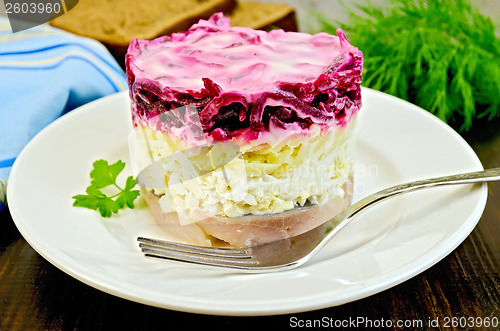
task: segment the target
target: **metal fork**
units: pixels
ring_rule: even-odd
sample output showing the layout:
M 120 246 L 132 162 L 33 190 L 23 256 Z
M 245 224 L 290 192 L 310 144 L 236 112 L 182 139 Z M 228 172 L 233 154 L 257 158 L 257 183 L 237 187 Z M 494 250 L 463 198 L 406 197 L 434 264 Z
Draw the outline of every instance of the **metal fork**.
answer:
M 227 248 L 195 246 L 141 237 L 137 238 L 144 254 L 148 256 L 199 264 L 220 267 L 238 269 L 239 271 L 259 273 L 287 270 L 301 266 L 308 261 L 351 221 L 366 209 L 386 199 L 405 193 L 425 188 L 429 188 L 444 185 L 467 184 L 477 183 L 500 180 L 500 168 L 493 168 L 487 170 L 421 180 L 394 186 L 372 194 L 353 204 L 326 223 L 300 235 L 266 244 L 245 248 Z M 327 224 L 339 224 L 331 227 Z

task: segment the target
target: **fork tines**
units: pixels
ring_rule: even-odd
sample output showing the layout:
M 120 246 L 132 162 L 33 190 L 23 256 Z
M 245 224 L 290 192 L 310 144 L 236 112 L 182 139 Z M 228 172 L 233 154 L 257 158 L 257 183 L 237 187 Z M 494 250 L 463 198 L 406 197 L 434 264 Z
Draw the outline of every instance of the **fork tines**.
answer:
M 259 263 L 251 257 L 251 250 L 247 248 L 216 248 L 196 246 L 142 237 L 136 238 L 140 242 L 139 246 L 146 256 L 202 264 L 206 264 L 214 266 L 235 267 L 233 268 L 255 266 Z

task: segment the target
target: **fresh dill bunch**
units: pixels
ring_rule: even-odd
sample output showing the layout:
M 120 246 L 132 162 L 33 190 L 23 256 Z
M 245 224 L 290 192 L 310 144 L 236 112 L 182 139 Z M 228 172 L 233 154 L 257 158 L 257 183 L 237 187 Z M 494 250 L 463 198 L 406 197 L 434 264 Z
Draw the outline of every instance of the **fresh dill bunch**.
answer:
M 486 117 L 491 120 L 500 114 L 500 39 L 495 33 L 495 27 L 491 19 L 483 16 L 466 0 L 388 0 L 390 7 L 385 10 L 368 1 L 347 9 L 349 16 L 347 23 L 337 22 L 332 23 L 322 15 L 318 16 L 323 31 L 333 34 L 339 24 L 346 33 L 351 43 L 360 49 L 364 54 L 363 85 L 398 97 L 414 103 L 436 115 L 445 122 L 457 124 L 459 131 L 468 131 L 476 118 Z

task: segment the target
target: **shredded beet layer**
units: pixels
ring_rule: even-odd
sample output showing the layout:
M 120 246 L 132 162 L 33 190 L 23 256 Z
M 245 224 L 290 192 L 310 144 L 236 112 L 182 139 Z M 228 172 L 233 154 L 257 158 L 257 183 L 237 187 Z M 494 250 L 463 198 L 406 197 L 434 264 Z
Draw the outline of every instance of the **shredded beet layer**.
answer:
M 257 138 L 259 132 L 272 130 L 274 128 L 286 129 L 290 124 L 305 130 L 315 123 L 321 127 L 344 126 L 361 107 L 360 87 L 362 70 L 363 56 L 359 50 L 349 44 L 343 32 L 339 28 L 337 32 L 340 45 L 339 50 L 314 79 L 306 79 L 294 81 L 275 81 L 272 88 L 253 91 L 246 88 L 235 90 L 224 88 L 217 81 L 219 76 L 204 77 L 202 72 L 198 74 L 203 86 L 198 89 L 181 88 L 169 86 L 168 80 L 148 77 L 136 60 L 147 50 L 149 43 L 144 41 L 132 41 L 126 61 L 134 124 L 149 126 L 156 130 L 166 131 L 170 128 L 180 128 L 187 125 L 199 127 L 205 135 L 215 141 L 223 141 L 242 135 L 250 139 Z M 164 37 L 161 41 L 151 41 L 166 44 L 177 42 L 181 45 L 200 28 L 195 25 L 183 36 Z M 219 17 L 211 19 L 212 29 L 207 32 L 207 24 L 203 25 L 205 34 L 232 31 Z M 251 38 L 252 45 L 261 41 Z M 232 48 L 239 46 L 233 42 Z

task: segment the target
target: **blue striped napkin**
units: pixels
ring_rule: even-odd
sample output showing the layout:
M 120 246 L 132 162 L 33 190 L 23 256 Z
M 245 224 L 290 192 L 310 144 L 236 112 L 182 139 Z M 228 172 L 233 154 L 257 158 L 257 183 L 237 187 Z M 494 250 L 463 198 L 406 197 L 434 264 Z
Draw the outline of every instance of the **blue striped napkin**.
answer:
M 48 124 L 65 113 L 81 105 L 109 94 L 127 89 L 125 73 L 103 45 L 94 40 L 77 36 L 46 25 L 36 27 L 13 34 L 6 18 L 0 17 L 0 197 L 0 211 L 5 207 L 7 181 L 10 170 L 18 154 L 31 138 Z

